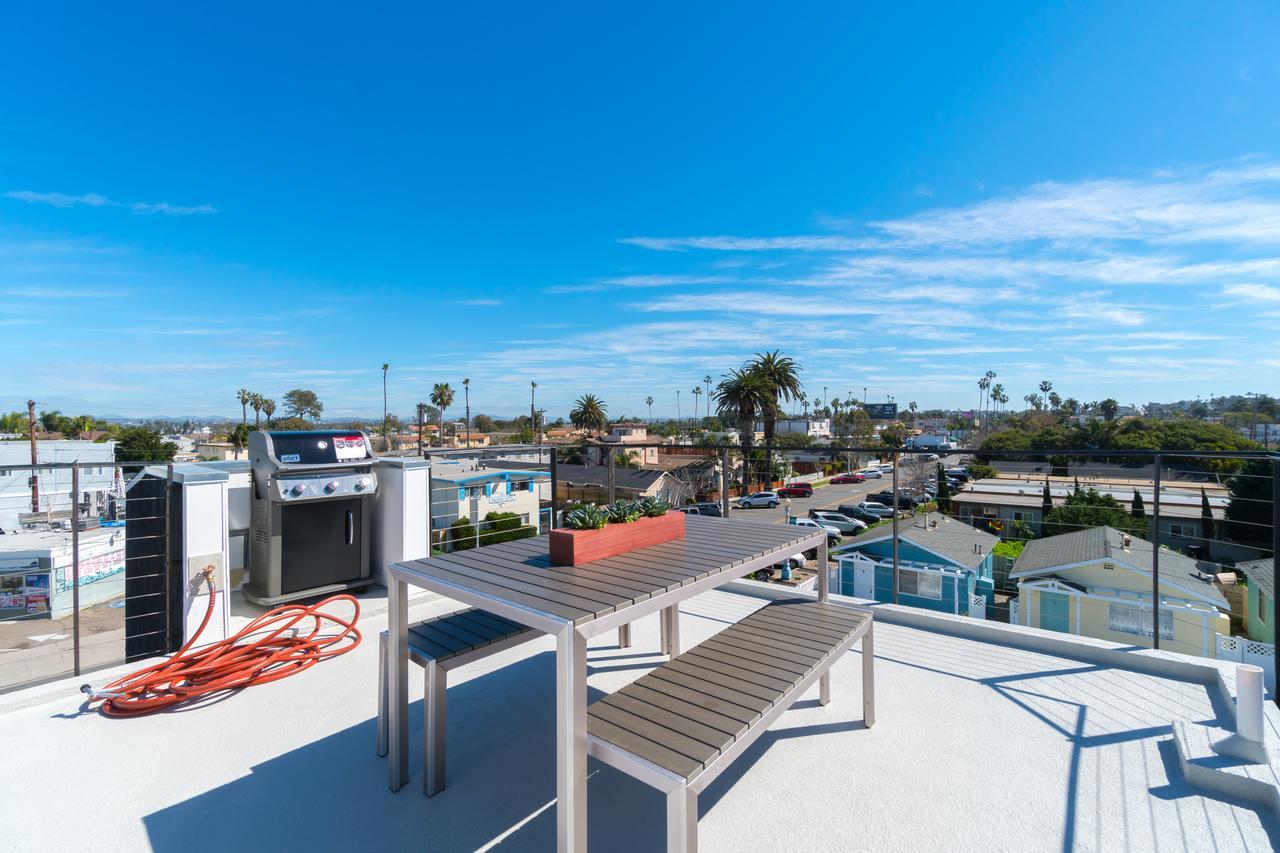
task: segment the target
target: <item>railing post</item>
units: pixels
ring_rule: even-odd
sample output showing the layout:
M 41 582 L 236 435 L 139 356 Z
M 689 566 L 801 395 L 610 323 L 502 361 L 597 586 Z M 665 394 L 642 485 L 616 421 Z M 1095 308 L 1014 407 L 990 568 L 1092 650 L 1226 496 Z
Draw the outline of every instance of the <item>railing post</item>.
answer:
M 549 447 L 550 453 L 550 462 L 549 467 L 551 487 L 551 513 L 550 528 L 554 529 L 558 522 L 558 485 L 557 462 L 558 451 L 556 446 L 553 445 Z
M 79 581 L 80 573 L 78 496 L 79 492 L 79 466 L 72 466 L 71 500 L 72 508 L 72 552 L 73 656 L 73 669 L 76 676 L 81 674 L 80 650 L 81 636 L 80 613 L 80 588 Z
M 1280 457 L 1272 460 L 1272 537 L 1273 585 L 1280 577 Z M 1280 656 L 1272 655 L 1273 673 L 1276 677 L 1275 684 L 1280 685 L 1280 672 L 1273 668 L 1280 667 Z M 1280 708 L 1280 689 L 1274 694 L 1274 700 Z
M 899 470 L 900 455 L 895 451 L 891 454 L 893 467 L 892 474 L 893 505 L 892 510 L 892 555 L 893 563 L 892 596 L 894 605 L 899 603 L 899 533 L 898 526 L 899 504 Z
M 608 473 L 608 498 L 610 504 L 616 502 L 616 463 L 614 450 L 611 446 L 608 450 L 608 461 L 607 465 Z
M 1152 614 L 1153 626 L 1153 649 L 1159 649 L 1160 634 L 1159 621 L 1159 605 L 1160 601 L 1159 582 L 1160 530 L 1161 478 L 1162 457 L 1157 453 L 1154 457 L 1153 534 L 1152 577 L 1153 610 Z
M 727 446 L 722 449 L 721 454 L 722 473 L 721 476 L 721 505 L 722 515 L 725 519 L 729 518 L 731 502 L 729 492 L 731 475 L 730 470 L 730 456 L 729 449 Z

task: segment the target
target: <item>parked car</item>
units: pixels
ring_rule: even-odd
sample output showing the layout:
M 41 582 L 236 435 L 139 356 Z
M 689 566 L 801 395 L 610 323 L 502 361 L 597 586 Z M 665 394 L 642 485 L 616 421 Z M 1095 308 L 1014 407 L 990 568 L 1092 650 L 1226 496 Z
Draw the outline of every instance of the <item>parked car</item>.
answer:
M 770 567 L 759 569 L 754 574 L 755 581 L 767 581 L 771 580 L 776 572 L 780 572 L 785 565 L 789 564 L 793 570 L 802 568 L 808 563 L 803 555 L 794 555 Z
M 777 496 L 795 498 L 797 497 L 802 498 L 812 497 L 814 490 L 812 484 L 805 482 L 787 484 L 777 490 Z
M 838 512 L 826 510 L 809 510 L 809 517 L 818 522 L 835 528 L 845 535 L 855 535 L 866 530 L 867 526 L 865 522 L 851 518 Z
M 792 516 L 787 519 L 788 525 L 803 527 L 820 529 L 826 531 L 829 545 L 840 545 L 842 533 L 837 527 L 820 522 L 812 518 Z
M 962 483 L 969 481 L 968 469 L 962 467 L 944 468 L 944 473 L 948 478 L 952 478 Z
M 882 517 L 864 510 L 858 505 L 839 505 L 836 511 L 840 514 L 851 519 L 864 522 L 868 525 L 880 521 Z
M 737 503 L 740 508 L 746 509 L 758 507 L 764 507 L 773 508 L 778 506 L 780 502 L 780 498 L 777 492 L 770 491 L 762 491 L 738 499 Z
M 897 500 L 897 505 L 899 509 L 914 509 L 917 504 L 921 502 L 919 498 L 908 493 L 904 489 L 899 489 Z M 867 496 L 867 500 L 887 506 L 894 506 L 894 494 L 892 490 L 884 490 Z
M 866 474 L 859 472 L 848 472 L 837 475 L 830 480 L 831 484 L 853 484 L 865 482 L 867 478 Z
M 877 467 L 871 467 L 858 472 L 863 475 L 865 479 L 883 479 L 884 473 Z
M 716 517 L 722 517 L 722 509 L 719 503 L 711 502 L 700 502 L 675 508 L 676 510 L 690 515 L 700 515 Z
M 857 505 L 860 510 L 867 513 L 875 515 L 878 519 L 891 518 L 895 512 L 889 506 L 880 503 L 868 501 L 864 501 Z
M 877 467 L 882 473 L 887 474 L 892 473 L 894 466 L 888 463 L 877 465 Z

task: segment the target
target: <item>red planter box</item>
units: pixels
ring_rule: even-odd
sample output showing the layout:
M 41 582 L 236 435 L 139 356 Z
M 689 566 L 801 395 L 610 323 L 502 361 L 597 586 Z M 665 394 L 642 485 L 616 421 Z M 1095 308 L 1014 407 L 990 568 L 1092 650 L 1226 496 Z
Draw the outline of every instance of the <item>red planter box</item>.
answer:
M 574 566 L 626 553 L 630 551 L 684 538 L 686 517 L 684 513 L 671 511 L 660 517 L 643 517 L 627 524 L 609 524 L 604 528 L 596 530 L 553 529 L 549 534 L 550 558 L 553 564 Z

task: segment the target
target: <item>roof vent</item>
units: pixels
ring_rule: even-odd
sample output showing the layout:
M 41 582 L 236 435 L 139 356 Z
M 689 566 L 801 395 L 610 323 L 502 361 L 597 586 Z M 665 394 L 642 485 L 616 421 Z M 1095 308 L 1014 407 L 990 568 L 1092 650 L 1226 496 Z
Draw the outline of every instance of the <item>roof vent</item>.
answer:
M 1131 537 L 1127 533 L 1122 535 L 1121 539 L 1123 548 L 1127 549 L 1131 546 L 1132 542 Z

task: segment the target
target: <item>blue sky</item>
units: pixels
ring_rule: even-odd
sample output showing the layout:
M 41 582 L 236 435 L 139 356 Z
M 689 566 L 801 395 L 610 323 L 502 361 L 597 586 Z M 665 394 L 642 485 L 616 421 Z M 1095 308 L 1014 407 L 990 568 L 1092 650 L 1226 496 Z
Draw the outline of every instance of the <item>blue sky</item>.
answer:
M 234 390 L 244 385 L 279 399 L 291 387 L 315 388 L 333 415 L 381 412 L 381 362 L 389 362 L 391 409 L 406 415 L 437 381 L 473 380 L 472 411 L 526 412 L 530 380 L 553 417 L 586 391 L 602 396 L 613 414 L 675 413 L 677 388 L 688 416 L 692 386 L 764 349 L 781 348 L 801 361 L 809 394 L 916 400 L 923 406 L 973 406 L 981 372 L 995 369 L 1015 401 L 1047 377 L 1064 396 L 1138 402 L 1275 388 L 1280 352 L 1280 11 L 1264 3 L 880 4 L 524 4 L 360 10 L 334 4 L 226 4 L 196 13 L 161 4 L 125 12 L 43 3 L 8 12 L 0 109 L 0 408 L 19 409 L 32 394 L 49 408 L 129 415 L 235 413 Z

